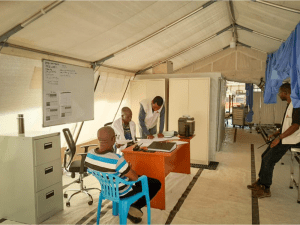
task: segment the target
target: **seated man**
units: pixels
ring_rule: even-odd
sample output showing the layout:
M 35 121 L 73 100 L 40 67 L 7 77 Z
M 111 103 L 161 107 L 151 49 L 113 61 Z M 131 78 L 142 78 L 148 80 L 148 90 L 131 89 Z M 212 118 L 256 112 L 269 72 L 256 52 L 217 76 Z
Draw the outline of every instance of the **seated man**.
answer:
M 97 148 L 92 150 L 88 153 L 85 161 L 85 165 L 91 169 L 107 173 L 111 173 L 116 175 L 127 181 L 135 181 L 139 178 L 135 171 L 131 168 L 131 164 L 126 162 L 124 158 L 119 155 L 114 153 L 113 148 L 115 141 L 115 133 L 112 127 L 103 127 L 99 129 L 97 134 L 100 146 Z M 144 196 L 132 204 L 128 213 L 128 217 L 133 223 L 137 223 L 141 222 L 141 218 L 143 214 L 141 210 L 146 204 L 146 200 Z M 142 191 L 141 181 L 132 186 L 124 185 L 119 187 L 120 193 L 120 198 L 124 198 L 129 197 L 133 195 Z M 154 197 L 161 188 L 161 184 L 159 180 L 148 177 L 149 192 L 150 200 Z
M 143 139 L 153 139 L 155 134 L 157 133 L 157 126 L 158 117 L 160 118 L 159 131 L 159 133 L 157 134 L 158 138 L 162 138 L 165 136 L 161 133 L 163 133 L 164 127 L 165 108 L 163 104 L 164 102 L 162 97 L 158 96 L 156 96 L 153 100 L 147 99 L 142 100 L 140 103 L 139 119 L 140 129 L 140 134 Z
M 282 101 L 287 101 L 287 107 L 283 117 L 282 126 L 281 130 L 269 136 L 268 139 L 276 137 L 262 155 L 260 171 L 258 175 L 259 179 L 251 185 L 247 185 L 247 188 L 254 190 L 254 195 L 258 198 L 271 197 L 270 187 L 272 183 L 273 173 L 275 165 L 283 156 L 287 152 L 289 148 L 300 144 L 300 108 L 294 108 L 291 99 L 291 88 L 289 83 L 284 83 L 280 88 L 278 94 Z
M 123 154 L 121 151 L 126 148 L 127 144 L 118 144 L 118 141 L 121 140 L 131 140 L 135 141 L 136 137 L 136 126 L 134 122 L 135 121 L 130 120 L 132 119 L 132 113 L 131 109 L 127 107 L 123 107 L 121 111 L 121 118 L 118 119 L 113 122 L 112 127 L 114 130 L 116 135 L 117 149 L 117 154 Z

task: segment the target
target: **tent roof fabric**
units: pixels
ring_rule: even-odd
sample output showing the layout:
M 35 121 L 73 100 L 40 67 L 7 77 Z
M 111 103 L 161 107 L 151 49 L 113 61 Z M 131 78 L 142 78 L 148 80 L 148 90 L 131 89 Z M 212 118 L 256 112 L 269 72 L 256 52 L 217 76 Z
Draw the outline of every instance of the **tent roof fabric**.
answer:
M 109 66 L 126 69 L 132 71 L 138 71 L 170 57 L 172 58 L 174 70 L 184 67 L 229 45 L 232 37 L 232 28 L 188 51 L 181 54 L 177 54 L 226 28 L 231 25 L 232 20 L 228 1 L 217 1 L 202 9 L 208 1 L 65 1 L 8 38 L 7 43 L 88 61 L 93 62 L 100 60 L 125 48 L 125 50 L 106 61 L 104 64 Z M 299 21 L 300 14 L 251 1 L 232 1 L 236 25 L 237 24 L 255 31 L 281 39 L 286 40 Z M 53 2 L 47 1 L 0 1 L 0 18 L 1 22 L 0 37 L 14 27 L 23 22 Z M 269 53 L 276 51 L 282 42 L 274 40 L 237 28 L 237 41 Z M 294 1 L 268 1 L 278 5 L 300 10 L 300 2 Z M 156 32 L 197 9 L 201 10 L 152 36 Z M 126 49 L 126 47 L 150 35 L 151 37 L 131 48 Z

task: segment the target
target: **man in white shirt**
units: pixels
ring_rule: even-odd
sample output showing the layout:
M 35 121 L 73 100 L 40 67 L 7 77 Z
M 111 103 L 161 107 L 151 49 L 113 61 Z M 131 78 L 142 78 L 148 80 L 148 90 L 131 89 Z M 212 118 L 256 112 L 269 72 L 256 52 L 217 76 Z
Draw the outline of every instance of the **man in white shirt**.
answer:
M 128 107 L 123 107 L 121 111 L 121 117 L 113 122 L 112 127 L 114 129 L 116 136 L 116 140 L 117 154 L 123 155 L 122 154 L 122 150 L 126 148 L 127 144 L 121 143 L 119 143 L 123 140 L 131 140 L 135 141 L 136 139 L 136 124 L 131 120 L 132 118 L 132 112 L 130 108 Z
M 300 141 L 300 131 L 299 127 L 300 123 L 300 108 L 294 108 L 290 96 L 291 92 L 290 83 L 286 83 L 280 86 L 278 94 L 282 101 L 287 101 L 287 107 L 284 116 L 281 130 L 269 136 L 268 139 L 276 137 L 270 145 L 262 155 L 261 167 L 259 174 L 259 178 L 256 182 L 246 187 L 255 191 L 253 195 L 259 198 L 271 197 L 270 187 L 272 183 L 273 172 L 275 164 L 280 160 L 290 147 L 294 145 L 299 145 Z
M 153 139 L 155 134 L 157 133 L 157 126 L 158 116 L 160 119 L 160 123 L 158 137 L 161 138 L 165 136 L 162 134 L 164 127 L 165 108 L 163 104 L 164 102 L 162 97 L 158 96 L 156 96 L 153 100 L 145 99 L 140 102 L 139 120 L 140 128 L 140 134 L 143 139 Z

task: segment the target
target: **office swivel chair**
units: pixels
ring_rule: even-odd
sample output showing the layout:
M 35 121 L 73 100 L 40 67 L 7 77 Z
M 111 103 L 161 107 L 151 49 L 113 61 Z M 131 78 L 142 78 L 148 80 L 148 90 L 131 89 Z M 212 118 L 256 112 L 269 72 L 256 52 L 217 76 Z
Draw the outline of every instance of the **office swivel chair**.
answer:
M 80 189 L 74 189 L 66 190 L 64 193 L 64 198 L 68 198 L 66 205 L 68 208 L 70 205 L 70 201 L 73 196 L 80 193 L 84 193 L 89 196 L 90 200 L 87 204 L 92 205 L 93 203 L 93 199 L 91 195 L 87 192 L 90 190 L 96 189 L 100 191 L 100 189 L 96 188 L 86 188 L 83 184 L 83 178 L 86 173 L 87 175 L 87 167 L 84 166 L 85 159 L 88 151 L 89 146 L 98 146 L 94 144 L 83 146 L 80 147 L 85 149 L 85 153 L 78 153 L 76 154 L 81 156 L 81 160 L 75 160 L 73 161 L 76 151 L 76 145 L 74 141 L 71 133 L 69 129 L 68 128 L 64 129 L 63 129 L 63 131 L 68 147 L 69 148 L 65 151 L 64 160 L 64 167 L 67 172 L 71 172 L 71 177 L 75 179 L 75 173 L 79 173 L 79 178 L 77 182 L 78 183 L 80 184 Z M 74 193 L 68 197 L 67 191 L 74 191 Z

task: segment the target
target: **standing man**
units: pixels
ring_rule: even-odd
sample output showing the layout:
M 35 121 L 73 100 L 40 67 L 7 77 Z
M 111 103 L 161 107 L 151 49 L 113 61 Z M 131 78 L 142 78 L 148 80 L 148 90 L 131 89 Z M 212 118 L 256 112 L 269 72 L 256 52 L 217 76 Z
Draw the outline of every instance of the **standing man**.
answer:
M 112 127 L 114 129 L 116 136 L 116 140 L 117 146 L 116 144 L 117 150 L 117 154 L 123 155 L 121 151 L 126 148 L 127 144 L 118 144 L 118 141 L 125 140 L 131 140 L 135 141 L 136 137 L 136 124 L 131 120 L 132 118 L 132 112 L 130 108 L 128 107 L 123 107 L 121 111 L 121 118 L 118 119 L 113 122 Z
M 159 116 L 160 118 L 160 123 L 158 137 L 163 139 L 164 135 L 162 134 L 164 127 L 165 108 L 163 105 L 163 98 L 159 96 L 156 96 L 153 100 L 145 99 L 140 102 L 139 120 L 140 128 L 140 135 L 141 135 L 143 139 L 153 139 L 154 137 L 153 135 L 157 133 L 157 122 Z
M 275 138 L 270 145 L 261 156 L 262 157 L 261 166 L 259 174 L 259 178 L 256 182 L 252 184 L 247 186 L 248 189 L 254 190 L 254 196 L 259 197 L 257 198 L 271 197 L 270 187 L 272 183 L 273 172 L 275 164 L 280 160 L 290 147 L 300 142 L 300 131 L 299 127 L 300 123 L 300 108 L 294 108 L 290 98 L 291 90 L 289 83 L 284 83 L 280 88 L 278 94 L 282 101 L 287 101 L 287 107 L 284 116 L 281 130 L 269 136 L 268 139 L 275 136 Z
M 115 154 L 113 147 L 116 140 L 114 131 L 112 127 L 107 126 L 99 129 L 97 133 L 98 140 L 100 145 L 99 148 L 94 149 L 90 150 L 86 157 L 85 166 L 89 167 L 90 169 L 102 172 L 114 174 L 114 175 L 118 176 L 126 181 L 134 181 L 138 180 L 138 176 L 132 168 L 131 164 L 125 160 L 122 156 Z M 140 209 L 146 206 L 146 200 L 144 196 L 132 204 L 131 205 L 128 214 L 128 218 L 131 222 L 136 223 L 140 223 L 142 220 L 143 211 Z M 120 198 L 126 198 L 136 194 L 142 191 L 142 187 L 141 182 L 138 182 L 134 185 L 119 184 L 119 190 Z M 154 197 L 161 188 L 161 184 L 159 180 L 152 178 L 148 178 L 149 194 L 150 200 Z

